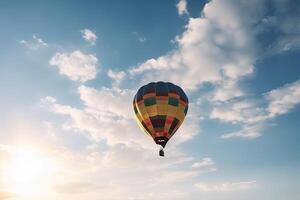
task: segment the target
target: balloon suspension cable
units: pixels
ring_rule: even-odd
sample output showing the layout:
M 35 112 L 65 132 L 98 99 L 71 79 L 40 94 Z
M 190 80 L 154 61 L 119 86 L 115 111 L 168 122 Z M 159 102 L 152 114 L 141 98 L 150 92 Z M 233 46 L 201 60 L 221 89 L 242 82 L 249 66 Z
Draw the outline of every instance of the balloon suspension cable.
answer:
M 159 152 L 159 156 L 164 157 L 164 151 L 163 147 L 161 147 Z

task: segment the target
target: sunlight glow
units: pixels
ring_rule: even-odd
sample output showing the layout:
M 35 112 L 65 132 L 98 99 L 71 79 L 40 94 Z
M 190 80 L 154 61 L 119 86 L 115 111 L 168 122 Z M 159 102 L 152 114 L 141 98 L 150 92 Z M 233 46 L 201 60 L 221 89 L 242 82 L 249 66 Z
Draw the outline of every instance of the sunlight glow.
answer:
M 27 197 L 31 197 L 38 196 L 42 194 L 48 193 L 51 187 L 51 181 L 55 166 L 52 160 L 43 154 L 36 150 L 25 148 L 19 148 L 11 152 L 11 158 L 8 163 L 6 178 L 7 186 L 10 190 L 18 195 Z

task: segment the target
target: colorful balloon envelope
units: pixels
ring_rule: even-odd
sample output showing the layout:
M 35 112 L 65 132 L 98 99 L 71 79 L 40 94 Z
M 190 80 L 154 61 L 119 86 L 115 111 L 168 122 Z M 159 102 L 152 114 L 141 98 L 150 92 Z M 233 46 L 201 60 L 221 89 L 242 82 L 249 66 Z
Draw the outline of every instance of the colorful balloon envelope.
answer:
M 152 82 L 148 84 L 141 87 L 138 91 L 134 98 L 133 103 L 134 110 L 138 123 L 145 133 L 153 138 L 157 145 L 161 145 L 162 148 L 159 153 L 161 157 L 165 155 L 163 149 L 167 143 L 177 130 L 183 122 L 188 110 L 188 99 L 185 93 L 180 87 L 169 82 Z

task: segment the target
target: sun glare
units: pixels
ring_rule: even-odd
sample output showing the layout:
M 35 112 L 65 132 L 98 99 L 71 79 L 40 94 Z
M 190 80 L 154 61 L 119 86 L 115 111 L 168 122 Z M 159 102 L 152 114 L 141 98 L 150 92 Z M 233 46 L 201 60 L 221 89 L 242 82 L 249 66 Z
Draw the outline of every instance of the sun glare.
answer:
M 9 161 L 6 175 L 7 187 L 14 193 L 18 195 L 27 197 L 34 196 L 38 196 L 49 191 L 51 187 L 52 177 L 54 170 L 54 164 L 49 158 L 38 151 L 26 148 L 19 148 L 12 152 L 11 157 Z

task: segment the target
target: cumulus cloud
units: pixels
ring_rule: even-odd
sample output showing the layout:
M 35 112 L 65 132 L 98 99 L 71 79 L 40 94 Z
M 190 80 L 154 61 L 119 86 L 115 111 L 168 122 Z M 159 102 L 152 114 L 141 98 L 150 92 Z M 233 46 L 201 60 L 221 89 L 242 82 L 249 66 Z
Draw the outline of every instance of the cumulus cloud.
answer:
M 17 41 L 22 45 L 23 45 L 30 50 L 37 50 L 43 47 L 48 47 L 48 45 L 42 38 L 37 35 L 39 34 L 33 34 L 32 39 L 31 41 L 23 40 Z
M 83 109 L 76 108 L 66 105 L 59 104 L 54 97 L 46 97 L 40 100 L 43 105 L 52 112 L 65 116 L 69 119 L 64 123 L 64 128 L 84 132 L 93 140 L 98 141 L 104 139 L 109 145 L 124 144 L 128 146 L 142 145 L 146 148 L 154 148 L 154 144 L 148 136 L 143 135 L 136 122 L 132 108 L 132 99 L 134 95 L 134 91 L 132 90 L 115 88 L 103 88 L 100 90 L 85 86 L 80 86 L 78 90 L 80 98 L 85 106 Z M 190 139 L 199 132 L 197 118 L 188 120 L 169 142 L 169 146 L 181 143 Z M 189 117 L 193 118 L 192 115 Z
M 213 89 L 209 93 L 210 101 L 208 104 L 210 109 L 209 114 L 210 119 L 216 119 L 223 122 L 241 126 L 241 129 L 221 136 L 223 138 L 239 137 L 252 138 L 260 137 L 262 131 L 266 126 L 265 122 L 271 118 L 269 113 L 271 108 L 275 108 L 275 102 L 271 103 L 269 110 L 255 101 L 246 99 L 249 96 L 240 83 L 247 77 L 252 76 L 254 72 L 254 65 L 258 56 L 255 52 L 257 51 L 256 38 L 259 33 L 257 29 L 264 22 L 266 6 L 264 2 L 258 1 L 245 2 L 225 1 L 215 0 L 207 3 L 204 8 L 200 17 L 194 18 L 190 18 L 184 32 L 180 35 L 176 37 L 177 48 L 157 58 L 152 58 L 128 70 L 128 76 L 141 84 L 159 80 L 170 81 L 181 86 L 186 90 L 192 93 L 198 89 L 206 83 L 211 84 Z M 51 59 L 50 64 L 57 65 L 60 69 L 60 73 L 68 75 L 73 80 L 77 80 L 83 82 L 91 79 L 95 77 L 95 70 L 82 70 L 85 71 L 94 71 L 91 73 L 79 73 L 75 68 L 80 65 L 70 65 L 72 54 L 58 54 Z M 194 119 L 200 115 L 190 115 L 188 122 L 184 123 L 182 129 L 189 128 L 187 129 L 193 133 L 184 135 L 178 140 L 191 139 L 199 129 L 199 120 Z M 120 82 L 127 78 L 127 73 L 124 71 L 115 71 L 109 70 L 107 74 L 110 78 L 114 80 L 113 86 L 118 86 Z M 101 111 L 101 115 L 105 116 L 110 115 L 120 117 L 115 111 L 105 112 Z M 180 1 L 178 5 L 181 9 L 186 8 L 186 1 Z M 91 59 L 95 61 L 87 66 L 95 66 L 98 59 Z M 194 109 L 199 109 L 196 104 Z M 77 74 L 85 74 L 83 77 Z M 177 140 L 175 134 L 174 141 L 178 141 Z M 126 119 L 124 115 L 120 118 Z
M 204 8 L 200 17 L 194 18 L 190 18 L 184 32 L 180 35 L 176 37 L 177 48 L 163 55 L 156 58 L 152 58 L 128 70 L 130 75 L 144 83 L 151 81 L 164 80 L 173 82 L 181 86 L 192 93 L 203 86 L 206 83 L 210 83 L 212 90 L 208 92 L 209 100 L 207 104 L 210 109 L 209 117 L 224 122 L 239 125 L 242 129 L 220 136 L 223 138 L 240 137 L 249 138 L 256 138 L 260 136 L 265 127 L 268 127 L 267 122 L 274 117 L 271 111 L 276 112 L 286 112 L 296 105 L 297 100 L 287 100 L 283 102 L 278 101 L 271 102 L 268 109 L 264 106 L 265 101 L 260 99 L 256 100 L 244 89 L 241 83 L 254 74 L 254 67 L 256 60 L 261 57 L 256 53 L 262 50 L 257 44 L 258 36 L 262 37 L 267 30 L 279 30 L 286 40 L 297 33 L 298 25 L 295 20 L 299 14 L 288 2 L 273 2 L 276 10 L 273 16 L 267 16 L 268 7 L 265 1 L 225 1 L 215 0 L 207 3 Z M 183 15 L 186 2 L 180 0 L 179 4 Z M 276 25 L 280 19 L 286 19 L 292 23 L 280 23 L 280 28 Z M 284 42 L 288 49 L 290 43 Z M 267 99 L 273 98 L 269 93 Z M 284 103 L 288 103 L 284 109 L 283 105 Z M 284 40 L 278 38 L 278 42 Z M 265 51 L 272 51 L 269 48 Z M 280 109 L 280 111 L 275 111 L 275 109 Z M 294 92 L 292 95 L 297 96 Z
M 141 75 L 143 81 L 156 80 L 167 80 L 178 84 L 182 86 L 186 89 L 195 90 L 202 84 L 206 82 L 216 84 L 225 79 L 234 80 L 238 80 L 253 73 L 253 64 L 255 60 L 255 36 L 252 30 L 251 25 L 258 21 L 257 17 L 253 18 L 253 16 L 260 16 L 260 6 L 256 9 L 250 9 L 248 13 L 241 13 L 244 7 L 248 7 L 250 3 L 240 2 L 238 3 L 229 1 L 225 3 L 224 1 L 211 1 L 204 6 L 202 17 L 194 18 L 190 18 L 185 30 L 181 36 L 176 37 L 177 49 L 157 58 L 152 58 L 137 66 L 130 69 L 129 72 L 134 76 Z M 140 74 L 147 71 L 144 76 Z
M 212 184 L 202 183 L 196 183 L 195 185 L 198 190 L 205 192 L 230 192 L 244 190 L 248 190 L 253 188 L 256 187 L 257 182 L 255 181 L 247 181 L 245 182 L 233 182 Z
M 240 88 L 236 82 L 237 81 L 223 81 L 216 85 L 216 86 L 213 92 L 212 91 L 211 99 L 212 101 L 216 101 L 225 102 L 234 98 L 241 97 L 245 95 L 245 93 L 241 87 Z
M 87 41 L 92 45 L 95 45 L 96 44 L 97 36 L 92 30 L 88 29 L 84 29 L 80 31 L 82 34 L 83 39 Z
M 217 170 L 214 160 L 208 157 L 201 159 L 196 159 L 183 153 L 181 149 L 176 145 L 189 140 L 200 132 L 200 126 L 199 105 L 191 99 L 190 108 L 185 122 L 169 142 L 166 151 L 167 156 L 162 160 L 157 155 L 157 147 L 151 139 L 144 135 L 135 122 L 131 105 L 135 91 L 131 89 L 121 89 L 114 83 L 112 88 L 96 88 L 85 86 L 81 86 L 77 89 L 83 106 L 77 107 L 61 103 L 55 98 L 50 96 L 41 99 L 41 103 L 51 112 L 57 115 L 63 116 L 63 129 L 81 133 L 88 138 L 92 144 L 86 150 L 89 154 L 81 155 L 74 155 L 65 160 L 66 169 L 74 169 L 68 172 L 62 173 L 64 181 L 55 186 L 57 192 L 72 195 L 72 188 L 82 187 L 79 193 L 97 192 L 103 194 L 103 199 L 120 199 L 126 197 L 130 199 L 151 199 L 168 185 L 168 191 L 174 191 L 176 198 L 181 199 L 189 199 L 186 191 L 182 191 L 182 184 L 194 184 L 198 176 L 206 172 L 212 172 Z M 267 110 L 256 102 L 246 99 L 247 95 L 240 84 L 244 78 L 253 75 L 256 57 L 255 34 L 251 27 L 258 22 L 261 11 L 261 5 L 256 1 L 252 2 L 216 1 L 211 1 L 205 6 L 201 17 L 190 19 L 183 33 L 176 38 L 177 48 L 157 58 L 152 58 L 126 71 L 108 71 L 106 75 L 117 83 L 128 79 L 141 83 L 158 80 L 171 81 L 182 86 L 192 95 L 207 82 L 214 88 L 209 92 L 211 112 L 207 112 L 209 118 L 236 125 L 240 125 L 247 130 L 228 134 L 223 138 L 239 137 L 252 138 L 260 136 L 263 123 L 269 116 Z M 220 183 L 211 184 L 197 183 L 196 187 L 202 191 L 232 191 L 249 189 L 256 186 L 256 180 L 246 182 Z M 58 54 L 52 59 L 56 66 L 63 68 L 75 64 L 70 64 L 71 54 Z M 83 82 L 91 79 L 76 74 L 75 78 L 66 72 L 61 73 L 78 81 Z M 174 195 L 166 192 L 161 195 L 160 199 L 175 199 Z M 106 144 L 97 149 L 97 144 L 101 144 Z M 136 194 L 137 189 L 144 195 Z M 97 65 L 97 60 L 94 59 L 93 65 Z M 78 177 L 83 178 L 78 183 Z M 153 175 L 159 172 L 159 176 Z
M 131 105 L 132 105 L 133 90 L 121 90 L 117 88 L 103 88 L 100 90 L 84 86 L 80 86 L 78 90 L 81 99 L 85 106 L 84 110 L 57 103 L 55 98 L 51 97 L 46 97 L 41 100 L 43 105 L 47 107 L 51 111 L 58 114 L 66 116 L 68 120 L 67 120 L 63 128 L 80 131 L 87 134 L 92 140 L 98 141 L 104 139 L 110 145 L 120 144 L 131 145 L 140 144 L 149 145 L 151 141 L 147 142 L 149 138 L 145 137 L 141 132 L 135 121 Z
M 74 81 L 85 82 L 93 79 L 96 77 L 97 71 L 98 60 L 96 56 L 91 54 L 85 54 L 80 51 L 81 50 L 77 50 L 71 53 L 57 53 L 52 57 L 50 61 L 49 60 L 50 65 L 57 66 L 58 70 L 59 68 L 59 73 L 65 75 L 69 78 Z
M 81 86 L 77 89 L 83 106 L 77 107 L 60 103 L 56 98 L 48 96 L 40 100 L 42 105 L 55 114 L 63 117 L 63 129 L 77 131 L 89 138 L 91 143 L 85 152 L 70 152 L 65 148 L 60 149 L 55 146 L 55 152 L 51 155 L 61 164 L 54 189 L 59 195 L 68 195 L 68 199 L 93 199 L 97 195 L 101 194 L 103 199 L 188 199 L 188 192 L 183 190 L 181 186 L 193 184 L 198 176 L 205 172 L 212 172 L 217 170 L 214 160 L 208 157 L 201 159 L 196 159 L 185 154 L 173 146 L 192 139 L 200 130 L 199 106 L 191 99 L 190 110 L 183 125 L 170 141 L 166 150 L 167 157 L 163 159 L 157 156 L 157 147 L 151 139 L 144 135 L 135 122 L 131 105 L 134 93 L 133 89 L 120 89 L 116 85 L 111 88 L 102 88 L 98 89 L 86 86 Z M 209 92 L 211 110 L 208 114 L 209 118 L 236 125 L 241 125 L 243 129 L 220 136 L 223 138 L 241 137 L 248 138 L 254 138 L 259 137 L 267 122 L 276 116 L 286 113 L 295 107 L 299 102 L 299 81 L 271 91 L 265 95 L 267 107 L 254 100 L 250 100 L 240 84 L 243 79 L 253 74 L 256 57 L 255 33 L 252 26 L 261 20 L 262 5 L 257 1 L 229 1 L 215 0 L 206 4 L 201 17 L 190 19 L 183 34 L 176 38 L 177 48 L 157 58 L 150 59 L 128 70 L 134 81 L 139 82 L 158 80 L 169 80 L 182 86 L 193 94 L 207 82 L 213 89 Z M 82 53 L 78 50 L 71 53 L 58 53 L 50 60 L 50 64 L 58 67 L 60 73 L 75 81 L 84 82 L 95 78 L 98 60 L 94 55 Z M 195 185 L 200 191 L 215 192 L 226 192 L 253 189 L 256 185 L 256 181 L 247 181 L 243 182 L 211 183 L 196 183 Z M 117 83 L 127 78 L 126 72 L 109 70 L 107 75 Z M 95 34 L 87 33 L 83 30 L 83 38 L 94 45 L 97 38 Z M 188 13 L 186 9 L 186 1 L 180 1 L 178 5 L 178 11 L 180 15 Z M 0 147 L 0 157 L 1 161 L 6 158 L 6 154 L 2 152 Z M 53 126 L 48 124 L 48 129 Z
M 187 1 L 185 0 L 180 0 L 176 6 L 177 6 L 178 14 L 181 15 L 188 15 L 187 5 Z
M 268 109 L 258 100 L 249 99 L 249 95 L 243 87 L 241 83 L 248 77 L 253 76 L 255 63 L 259 56 L 256 52 L 258 51 L 257 36 L 266 30 L 260 30 L 262 26 L 266 26 L 268 19 L 274 19 L 271 24 L 277 20 L 275 16 L 269 17 L 265 16 L 267 8 L 264 1 L 227 1 L 215 0 L 207 3 L 204 8 L 200 16 L 195 18 L 190 18 L 183 33 L 175 38 L 177 47 L 173 50 L 156 58 L 151 58 L 140 64 L 131 68 L 126 71 L 115 71 L 109 70 L 107 74 L 110 78 L 114 80 L 113 87 L 117 86 L 128 77 L 141 84 L 159 80 L 170 81 L 181 86 L 186 90 L 192 94 L 208 82 L 212 89 L 208 92 L 209 100 L 207 103 L 209 118 L 239 126 L 242 129 L 229 133 L 225 133 L 222 138 L 240 137 L 249 138 L 255 138 L 261 136 L 261 132 L 267 127 L 266 123 L 277 115 L 273 112 L 288 112 L 297 102 L 290 101 L 283 109 L 283 104 L 287 102 L 271 101 Z M 190 115 L 190 117 L 180 130 L 187 130 L 188 134 L 184 134 L 180 138 L 175 135 L 173 141 L 187 140 L 193 137 L 199 130 L 199 115 Z M 57 57 L 68 58 L 66 62 L 55 62 L 60 69 L 70 65 L 66 64 L 71 56 L 67 54 L 59 54 L 51 60 L 65 60 L 63 59 L 53 59 Z M 115 111 L 107 112 L 101 111 L 101 116 L 111 115 L 123 119 L 128 119 L 123 115 L 116 114 Z M 186 14 L 186 1 L 180 1 L 177 6 L 181 14 Z M 78 80 L 83 82 L 92 78 L 81 78 L 78 74 L 71 80 Z M 60 71 L 60 73 L 70 75 L 69 70 Z M 268 94 L 266 98 L 272 99 L 272 95 Z M 195 110 L 201 109 L 195 103 Z M 275 111 L 275 109 L 281 109 L 281 111 Z M 288 28 L 281 28 L 288 31 Z M 94 108 L 89 110 L 90 113 Z

